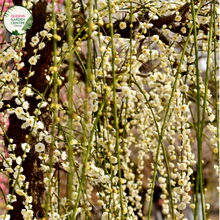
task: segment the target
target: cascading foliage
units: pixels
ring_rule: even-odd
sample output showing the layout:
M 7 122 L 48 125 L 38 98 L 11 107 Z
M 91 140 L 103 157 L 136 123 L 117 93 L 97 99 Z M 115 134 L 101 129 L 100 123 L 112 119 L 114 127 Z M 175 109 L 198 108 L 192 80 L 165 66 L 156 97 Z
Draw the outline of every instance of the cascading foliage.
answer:
M 208 163 L 211 167 L 214 190 L 219 191 L 217 180 L 219 176 L 219 75 L 219 20 L 220 9 L 215 0 L 184 1 L 113 0 L 74 0 L 45 2 L 41 0 L 16 1 L 12 2 L 2 1 L 1 17 L 0 72 L 0 109 L 1 145 L 0 158 L 1 176 L 8 179 L 9 192 L 1 190 L 6 209 L 2 210 L 1 220 L 18 219 L 70 220 L 77 219 L 128 220 L 150 219 L 156 181 L 162 190 L 161 198 L 163 199 L 162 210 L 167 219 L 188 219 L 184 210 L 188 207 L 196 220 L 199 201 L 201 201 L 203 220 L 208 217 L 210 205 L 206 201 L 207 190 L 204 184 L 207 178 L 205 170 Z M 11 35 L 5 30 L 2 22 L 5 10 L 12 4 L 27 7 L 33 14 L 33 26 L 25 35 Z

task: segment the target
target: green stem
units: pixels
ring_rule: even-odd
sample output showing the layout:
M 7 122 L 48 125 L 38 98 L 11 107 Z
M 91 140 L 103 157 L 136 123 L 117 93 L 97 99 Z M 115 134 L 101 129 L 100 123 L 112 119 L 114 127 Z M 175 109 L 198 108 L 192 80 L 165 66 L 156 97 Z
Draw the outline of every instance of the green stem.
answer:
M 72 83 L 73 79 L 73 52 L 72 48 L 73 44 L 73 35 L 72 16 L 72 10 L 70 10 L 72 7 L 72 1 L 70 0 L 66 0 L 66 7 L 68 23 L 67 28 L 67 40 L 70 57 L 70 59 L 68 59 L 68 72 L 69 70 L 68 79 L 68 106 L 69 110 L 68 119 L 68 126 L 70 131 L 74 130 L 73 129 L 72 117 L 73 111 L 73 102 L 72 98 L 73 94 L 73 87 Z M 68 157 L 70 169 L 70 172 L 68 176 L 68 197 L 70 204 L 71 209 L 72 207 L 72 199 L 71 194 L 72 196 L 73 175 L 73 166 L 74 168 L 73 161 L 73 151 L 72 146 L 68 144 Z M 69 135 L 68 140 L 69 144 L 72 138 L 72 135 Z
M 196 67 L 196 71 L 197 91 L 197 135 L 198 155 L 198 169 L 196 179 L 196 189 L 195 187 L 196 193 L 196 201 L 194 215 L 194 219 L 196 220 L 197 219 L 198 211 L 198 199 L 199 187 L 200 189 L 201 198 L 202 206 L 202 212 L 203 220 L 205 220 L 205 210 L 203 198 L 202 174 L 202 163 L 201 159 L 202 143 L 202 136 L 205 118 L 205 110 L 206 106 L 207 94 L 208 81 L 206 83 L 206 90 L 204 98 L 204 102 L 203 113 L 202 124 L 200 128 L 200 97 L 201 99 L 200 92 L 200 86 L 199 77 L 200 79 L 199 70 L 199 64 L 198 49 L 197 38 L 196 17 L 194 5 L 194 0 L 191 0 L 191 8 L 193 20 L 193 25 L 194 41 L 195 55 L 196 61 L 195 63 Z M 209 69 L 209 63 L 210 53 L 210 49 L 209 47 L 208 58 L 206 76 L 206 80 L 208 80 Z M 211 29 L 210 32 L 211 34 Z M 210 43 L 210 38 L 209 41 Z
M 210 64 L 211 46 L 212 38 L 213 20 L 213 12 L 212 10 L 211 12 L 211 17 L 209 34 L 207 58 L 206 76 L 205 83 L 205 91 L 203 103 L 203 112 L 201 129 L 200 134 L 200 145 L 198 154 L 199 154 L 198 158 L 199 168 L 199 173 L 200 179 L 199 177 L 200 183 L 201 200 L 202 206 L 202 210 L 203 220 L 205 220 L 206 216 L 205 215 L 205 201 L 203 193 L 203 186 L 202 179 L 203 181 L 202 174 L 202 170 L 201 153 L 202 149 L 203 133 L 204 125 L 205 121 L 205 117 L 207 101 L 207 96 L 209 73 Z M 214 0 L 213 4 L 215 5 L 216 3 L 216 1 Z M 212 7 L 211 6 L 211 11 L 212 9 Z M 218 122 L 217 123 L 218 125 Z
M 108 0 L 108 6 L 110 26 L 111 45 L 112 55 L 112 73 L 113 83 L 112 81 L 113 87 L 113 100 L 114 104 L 113 108 L 114 114 L 114 121 L 116 133 L 116 150 L 118 162 L 118 168 L 119 184 L 120 196 L 121 214 L 121 219 L 123 220 L 124 218 L 124 211 L 123 198 L 123 194 L 121 180 L 121 162 L 120 158 L 119 139 L 119 130 L 117 114 L 117 106 L 116 87 L 116 81 L 115 62 L 115 58 L 114 39 L 114 34 L 112 17 L 111 10 L 112 12 L 111 2 L 112 1 Z
M 216 52 L 217 44 L 216 27 L 215 15 L 216 11 L 215 12 L 216 8 L 216 0 L 214 0 L 213 5 L 213 18 L 214 34 L 214 66 L 215 70 L 214 68 L 215 85 L 215 93 L 216 107 L 216 111 L 217 127 L 217 137 L 219 137 L 219 107 L 218 95 L 219 95 L 218 85 L 217 76 L 217 50 Z M 219 149 L 219 141 L 217 143 L 218 147 L 218 151 L 220 154 Z
M 51 175 L 53 168 L 53 149 L 55 145 L 55 133 L 56 115 L 57 91 L 57 75 L 58 73 L 56 67 L 57 69 L 56 55 L 57 47 L 57 43 L 55 37 L 57 35 L 56 28 L 55 8 L 55 4 L 54 0 L 52 0 L 52 12 L 53 30 L 53 52 L 54 62 L 53 64 L 55 68 L 54 69 L 54 74 L 53 72 L 54 77 L 53 82 L 53 94 L 54 112 L 53 116 L 52 135 L 52 145 L 50 149 L 49 155 L 50 157 L 50 163 L 49 161 L 50 167 L 49 172 Z M 46 217 L 48 217 L 49 207 L 50 207 L 51 191 L 51 186 L 52 180 L 51 182 L 50 180 L 47 194 L 46 211 Z

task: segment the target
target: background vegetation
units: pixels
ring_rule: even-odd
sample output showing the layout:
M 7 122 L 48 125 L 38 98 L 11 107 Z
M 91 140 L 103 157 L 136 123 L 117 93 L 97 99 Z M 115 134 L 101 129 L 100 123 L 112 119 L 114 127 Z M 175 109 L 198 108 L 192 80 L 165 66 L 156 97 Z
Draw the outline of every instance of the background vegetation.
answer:
M 5 2 L 1 0 L 1 22 L 5 11 L 10 5 L 22 5 L 33 12 L 33 26 L 25 35 L 9 35 L 2 25 L 0 52 L 1 165 L 1 183 L 0 188 L 5 209 L 0 219 L 50 219 L 94 219 L 129 220 L 150 218 L 155 190 L 161 188 L 162 209 L 163 215 L 168 219 L 209 219 L 210 210 L 216 210 L 219 190 L 218 184 L 219 172 L 219 76 L 217 75 L 219 66 L 219 16 L 220 10 L 216 0 L 183 1 L 117 0 L 73 0 L 48 2 L 39 0 Z

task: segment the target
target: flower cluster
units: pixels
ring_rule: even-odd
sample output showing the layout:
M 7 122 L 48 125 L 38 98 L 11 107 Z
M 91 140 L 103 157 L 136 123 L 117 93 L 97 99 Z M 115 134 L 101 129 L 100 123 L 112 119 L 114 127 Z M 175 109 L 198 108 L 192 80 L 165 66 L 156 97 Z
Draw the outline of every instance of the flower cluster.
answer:
M 45 10 L 41 17 L 45 23 L 39 24 L 42 29 L 19 36 L 12 35 L 8 41 L 0 45 L 0 108 L 1 152 L 2 174 L 10 178 L 9 192 L 5 192 L 5 201 L 7 210 L 0 219 L 11 219 L 15 213 L 25 220 L 36 219 L 42 215 L 50 220 L 61 219 L 73 219 L 79 216 L 83 219 L 92 217 L 95 209 L 100 211 L 102 220 L 135 220 L 146 217 L 146 204 L 150 216 L 156 180 L 162 192 L 159 198 L 163 199 L 162 212 L 169 219 L 187 219 L 184 210 L 188 207 L 194 209 L 199 192 L 195 184 L 202 184 L 202 151 L 207 148 L 215 156 L 214 168 L 219 176 L 219 166 L 215 163 L 219 158 L 219 147 L 218 82 L 217 71 L 219 67 L 217 60 L 220 45 L 217 39 L 219 20 L 219 7 L 211 2 L 200 7 L 201 1 L 195 3 L 196 13 L 187 1 L 165 2 L 101 0 L 93 1 L 67 1 L 67 8 L 61 3 L 54 5 L 53 1 L 46 5 L 40 1 L 22 1 L 23 6 L 31 10 L 39 5 Z M 206 59 L 209 65 L 202 69 L 201 59 Z M 198 169 L 198 174 L 196 182 L 193 173 Z M 193 28 L 198 28 L 198 33 L 193 32 Z M 203 204 L 208 209 L 210 204 Z M 209 35 L 208 27 L 213 36 Z M 19 211 L 13 208 L 20 207 Z M 211 10 L 214 5 L 216 10 Z

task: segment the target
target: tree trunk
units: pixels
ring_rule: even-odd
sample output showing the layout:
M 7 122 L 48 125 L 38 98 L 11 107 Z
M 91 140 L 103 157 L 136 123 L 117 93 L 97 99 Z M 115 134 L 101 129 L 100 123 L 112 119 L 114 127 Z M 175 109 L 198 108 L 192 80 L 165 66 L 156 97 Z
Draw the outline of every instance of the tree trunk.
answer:
M 29 187 L 27 191 L 28 196 L 32 196 L 33 200 L 32 205 L 33 205 L 34 217 L 43 217 L 44 213 L 44 209 L 40 206 L 45 202 L 44 195 L 45 189 L 43 181 L 43 173 L 40 169 L 40 161 L 38 157 L 38 153 L 36 153 L 34 147 L 37 142 L 33 135 L 30 140 L 29 144 L 31 148 L 29 153 L 26 153 L 27 156 L 24 161 L 22 165 L 24 169 L 22 173 L 26 178 L 25 182 L 29 182 Z M 30 46 L 31 39 L 37 32 L 42 31 L 48 15 L 46 12 L 47 3 L 40 1 L 33 8 L 33 25 L 31 29 L 27 32 L 26 39 L 26 44 L 24 50 L 23 48 L 24 53 L 23 57 L 25 65 L 23 69 L 19 71 L 20 83 L 21 87 L 26 85 L 26 81 L 25 76 L 28 76 L 30 67 L 28 60 L 33 54 L 33 50 L 36 48 Z M 47 81 L 45 78 L 45 71 L 50 65 L 52 61 L 53 41 L 48 41 L 45 48 L 38 53 L 41 55 L 36 66 L 32 66 L 32 71 L 35 71 L 35 75 L 29 79 L 28 84 L 31 84 L 33 88 L 43 94 L 46 89 L 47 85 Z M 18 119 L 16 115 L 12 114 L 9 118 L 9 127 L 7 133 L 8 138 L 12 138 L 13 142 L 16 146 L 15 153 L 16 157 L 22 156 L 24 152 L 21 147 L 21 143 L 26 143 L 28 139 L 27 139 L 26 135 L 29 135 L 30 131 L 30 128 L 25 129 L 21 129 L 21 126 L 24 121 Z M 12 220 L 24 219 L 20 211 L 24 208 L 23 197 L 16 194 L 17 201 L 13 203 L 13 210 L 10 211 L 11 219 Z M 30 115 L 34 115 L 33 113 L 37 106 L 38 102 L 34 96 L 32 97 L 26 97 L 26 101 L 28 101 L 30 105 L 29 111 Z M 44 124 L 51 122 L 51 114 L 49 111 L 38 117 Z M 22 5 L 22 0 L 14 0 L 14 5 Z M 51 87 L 49 86 L 45 96 L 47 99 L 51 91 Z M 10 102 L 11 107 L 17 107 L 13 98 Z M 10 181 L 10 187 L 9 191 L 12 195 L 13 191 L 13 188 Z M 14 160 L 12 167 L 14 168 L 16 164 Z M 5 140 L 6 146 L 9 143 Z M 11 174 L 11 180 L 13 177 Z

